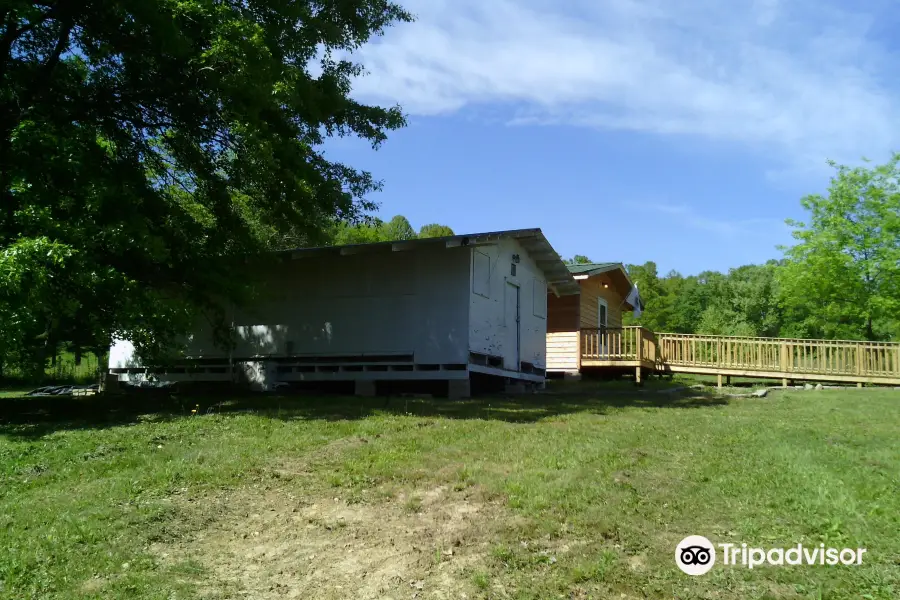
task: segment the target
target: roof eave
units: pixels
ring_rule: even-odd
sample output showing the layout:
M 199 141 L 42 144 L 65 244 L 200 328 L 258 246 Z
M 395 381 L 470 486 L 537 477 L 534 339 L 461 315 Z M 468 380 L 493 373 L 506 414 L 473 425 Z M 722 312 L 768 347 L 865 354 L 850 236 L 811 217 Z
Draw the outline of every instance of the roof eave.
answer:
M 277 253 L 295 259 L 325 255 L 350 255 L 382 251 L 400 252 L 431 245 L 442 245 L 447 248 L 492 244 L 503 239 L 515 239 L 525 248 L 544 274 L 549 287 L 559 295 L 571 295 L 580 293 L 580 287 L 562 260 L 539 228 L 522 229 L 487 232 L 430 238 L 332 246 L 286 250 Z

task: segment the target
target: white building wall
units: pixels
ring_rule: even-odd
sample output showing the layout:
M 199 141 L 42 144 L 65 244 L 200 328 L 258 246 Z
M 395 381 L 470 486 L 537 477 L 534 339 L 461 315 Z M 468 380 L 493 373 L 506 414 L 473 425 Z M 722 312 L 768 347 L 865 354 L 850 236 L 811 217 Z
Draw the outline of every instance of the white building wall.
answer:
M 511 292 L 509 284 L 514 284 L 519 287 L 520 334 L 519 362 L 529 362 L 542 370 L 546 365 L 546 283 L 544 275 L 521 245 L 515 239 L 504 239 L 493 245 L 472 248 L 471 268 L 469 322 L 469 348 L 473 352 L 503 357 L 504 368 L 518 370 L 516 360 L 514 315 L 507 303 L 507 294 Z M 489 282 L 485 290 L 483 264 L 490 262 Z M 510 274 L 514 254 L 518 254 L 520 262 L 516 266 L 516 275 Z
M 273 267 L 271 272 L 261 275 L 260 299 L 251 309 L 235 315 L 235 329 L 239 340 L 234 352 L 235 359 L 287 355 L 350 356 L 364 354 L 413 354 L 418 364 L 458 364 L 468 362 L 469 272 L 469 249 L 437 246 L 406 251 L 352 254 L 345 256 L 319 255 L 295 259 Z M 228 353 L 212 346 L 209 335 L 201 331 L 192 337 L 188 352 L 193 358 L 227 357 Z M 111 368 L 129 366 L 128 349 L 120 341 L 111 352 L 119 364 L 110 364 Z

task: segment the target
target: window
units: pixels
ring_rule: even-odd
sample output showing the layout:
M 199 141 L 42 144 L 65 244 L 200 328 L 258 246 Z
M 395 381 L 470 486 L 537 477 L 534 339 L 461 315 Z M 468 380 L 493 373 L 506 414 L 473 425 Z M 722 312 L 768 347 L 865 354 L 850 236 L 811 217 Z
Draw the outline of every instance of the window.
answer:
M 542 318 L 546 318 L 547 304 L 547 291 L 545 282 L 536 278 L 533 281 L 533 315 Z
M 488 298 L 490 297 L 490 269 L 491 265 L 489 256 L 474 249 L 473 253 L 472 288 L 474 293 L 482 296 Z
M 510 274 L 512 277 L 515 277 L 517 272 L 517 267 L 515 263 L 511 263 L 511 267 Z

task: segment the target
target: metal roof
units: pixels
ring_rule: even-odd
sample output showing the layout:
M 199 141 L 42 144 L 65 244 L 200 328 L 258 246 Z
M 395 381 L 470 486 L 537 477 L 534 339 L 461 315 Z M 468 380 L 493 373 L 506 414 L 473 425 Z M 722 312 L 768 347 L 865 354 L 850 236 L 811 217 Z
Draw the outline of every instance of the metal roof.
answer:
M 629 286 L 629 293 L 631 288 L 635 287 L 622 263 L 582 263 L 580 264 L 568 264 L 567 266 L 570 272 L 575 276 L 581 276 L 581 278 L 590 277 L 598 275 L 612 271 L 619 270 L 622 274 Z M 644 305 L 642 299 L 640 304 Z M 629 306 L 632 304 L 626 302 Z
M 574 275 L 596 275 L 620 268 L 625 269 L 621 263 L 609 262 L 611 263 L 584 263 L 568 264 L 567 266 L 570 272 Z
M 277 253 L 295 258 L 319 255 L 345 255 L 384 251 L 397 251 L 412 250 L 419 247 L 442 245 L 447 248 L 484 245 L 494 243 L 502 239 L 515 239 L 528 253 L 545 275 L 548 287 L 558 295 L 572 295 L 581 293 L 579 285 L 568 267 L 549 243 L 540 228 L 532 228 L 467 234 L 429 238 L 319 247 L 285 250 Z

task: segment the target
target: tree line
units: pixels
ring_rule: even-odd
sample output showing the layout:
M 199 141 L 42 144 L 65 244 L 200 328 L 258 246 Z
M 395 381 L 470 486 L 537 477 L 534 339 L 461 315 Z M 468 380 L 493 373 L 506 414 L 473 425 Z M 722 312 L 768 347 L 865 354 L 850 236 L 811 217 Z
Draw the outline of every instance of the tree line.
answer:
M 900 189 L 898 185 L 900 154 L 882 165 L 851 168 L 832 164 L 836 170 L 826 195 L 809 195 L 800 201 L 809 216 L 806 222 L 789 221 L 796 244 L 783 248 L 783 259 L 730 269 L 727 273 L 708 271 L 687 277 L 675 271 L 660 276 L 655 262 L 625 266 L 632 280 L 638 284 L 645 310 L 638 320 L 626 314 L 624 324 L 639 324 L 657 332 L 829 339 L 900 341 Z M 572 262 L 591 262 L 587 257 L 579 254 Z
M 386 222 L 376 217 L 371 217 L 362 222 L 355 223 L 349 222 L 338 222 L 333 225 L 328 234 L 328 243 L 335 245 L 356 244 L 431 238 L 447 236 L 454 236 L 454 231 L 448 226 L 435 223 L 423 225 L 417 233 L 406 217 L 402 215 L 396 215 Z

